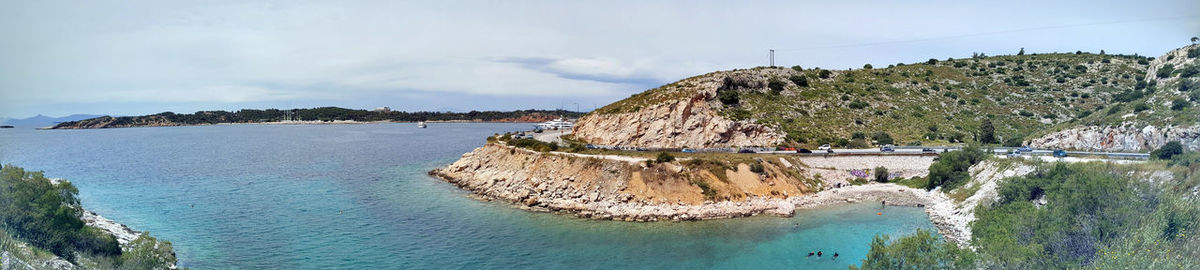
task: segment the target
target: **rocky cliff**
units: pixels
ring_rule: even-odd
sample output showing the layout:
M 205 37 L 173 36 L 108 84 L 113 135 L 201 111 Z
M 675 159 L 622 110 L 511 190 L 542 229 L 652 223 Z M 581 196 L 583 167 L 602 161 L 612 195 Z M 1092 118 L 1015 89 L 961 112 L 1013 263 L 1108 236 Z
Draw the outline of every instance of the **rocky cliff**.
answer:
M 1033 147 L 1051 149 L 1055 148 L 1097 151 L 1132 152 L 1143 152 L 1155 149 L 1171 141 L 1180 141 L 1186 149 L 1193 151 L 1200 151 L 1200 127 L 1168 127 L 1160 128 L 1153 126 L 1138 127 L 1131 125 L 1123 126 L 1081 126 L 1057 132 L 1030 140 L 1028 144 Z
M 1039 148 L 1056 148 L 1101 151 L 1145 152 L 1153 150 L 1171 141 L 1180 141 L 1185 148 L 1193 151 L 1200 150 L 1200 110 L 1196 109 L 1200 90 L 1195 88 L 1197 78 L 1194 70 L 1200 66 L 1200 57 L 1189 56 L 1189 51 L 1200 50 L 1200 45 L 1191 45 L 1171 51 L 1150 61 L 1143 78 L 1145 83 L 1123 94 L 1129 97 L 1127 104 L 1114 103 L 1104 112 L 1098 112 L 1082 119 L 1079 124 L 1026 141 L 1029 145 Z M 1189 73 L 1182 70 L 1192 69 Z
M 786 75 L 792 71 L 788 69 L 759 69 L 711 73 L 691 78 L 643 93 L 588 114 L 577 121 L 574 132 L 576 138 L 594 144 L 668 148 L 707 147 L 773 146 L 784 142 L 785 134 L 765 125 L 757 124 L 751 119 L 733 120 L 721 113 L 724 107 L 718 96 L 718 88 L 738 88 L 742 91 L 768 91 L 768 77 Z

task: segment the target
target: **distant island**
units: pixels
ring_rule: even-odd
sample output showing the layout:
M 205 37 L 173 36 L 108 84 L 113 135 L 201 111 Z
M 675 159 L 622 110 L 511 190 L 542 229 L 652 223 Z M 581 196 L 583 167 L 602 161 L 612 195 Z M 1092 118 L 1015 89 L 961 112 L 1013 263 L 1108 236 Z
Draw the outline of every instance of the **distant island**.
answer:
M 243 109 L 235 112 L 223 111 L 201 111 L 191 114 L 180 114 L 172 112 L 165 112 L 151 115 L 118 117 L 104 116 L 81 120 L 60 123 L 48 129 L 83 129 L 204 125 L 242 123 L 248 124 L 261 123 L 322 123 L 345 122 L 401 122 L 434 121 L 495 122 L 542 122 L 561 117 L 577 118 L 583 113 L 563 110 L 533 110 L 495 111 L 445 112 L 412 112 L 394 111 L 385 107 L 372 110 L 350 109 L 335 107 L 321 107 L 304 109 L 267 109 L 263 110 L 253 109 Z

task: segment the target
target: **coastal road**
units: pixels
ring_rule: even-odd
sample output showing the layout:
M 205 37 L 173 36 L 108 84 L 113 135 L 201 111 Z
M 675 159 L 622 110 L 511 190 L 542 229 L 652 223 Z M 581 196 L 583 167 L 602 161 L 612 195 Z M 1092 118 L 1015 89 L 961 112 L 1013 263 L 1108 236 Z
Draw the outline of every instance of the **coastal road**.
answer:
M 560 136 L 571 134 L 572 130 L 568 129 L 560 129 L 558 130 L 546 130 L 541 133 L 532 133 L 535 139 L 540 141 L 558 144 L 563 145 L 564 143 Z

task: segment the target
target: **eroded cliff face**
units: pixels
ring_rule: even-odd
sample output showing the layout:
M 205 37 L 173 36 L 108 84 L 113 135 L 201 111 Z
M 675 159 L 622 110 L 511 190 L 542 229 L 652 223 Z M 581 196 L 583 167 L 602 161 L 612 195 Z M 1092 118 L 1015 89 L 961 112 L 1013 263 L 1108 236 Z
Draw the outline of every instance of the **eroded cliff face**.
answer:
M 489 199 L 499 199 L 532 208 L 571 213 L 581 217 L 635 221 L 712 219 L 754 215 L 762 213 L 789 215 L 793 214 L 794 204 L 783 199 L 807 193 L 812 188 L 800 177 L 796 167 L 789 167 L 771 162 L 762 162 L 764 169 L 762 173 L 752 172 L 747 163 L 727 166 L 699 163 L 692 165 L 677 162 L 648 165 L 637 160 L 559 153 L 544 153 L 496 144 L 489 144 L 464 155 L 460 160 L 444 168 L 434 170 L 429 173 Z
M 1170 127 L 1160 128 L 1153 126 L 1137 127 L 1130 125 L 1115 127 L 1081 126 L 1049 134 L 1029 141 L 1029 145 L 1036 148 L 1054 148 L 1101 151 L 1130 152 L 1142 152 L 1154 150 L 1171 141 L 1180 141 L 1186 149 L 1193 151 L 1200 151 L 1200 127 Z
M 791 75 L 791 69 L 764 69 L 760 70 L 743 70 L 711 73 L 683 80 L 611 105 L 620 108 L 614 112 L 602 111 L 588 114 L 577 121 L 574 132 L 576 138 L 589 143 L 607 145 L 668 148 L 699 147 L 774 146 L 784 141 L 785 135 L 771 127 L 755 123 L 753 119 L 733 120 L 720 113 L 727 107 L 716 97 L 720 87 L 737 87 L 739 91 L 767 91 L 767 78 Z

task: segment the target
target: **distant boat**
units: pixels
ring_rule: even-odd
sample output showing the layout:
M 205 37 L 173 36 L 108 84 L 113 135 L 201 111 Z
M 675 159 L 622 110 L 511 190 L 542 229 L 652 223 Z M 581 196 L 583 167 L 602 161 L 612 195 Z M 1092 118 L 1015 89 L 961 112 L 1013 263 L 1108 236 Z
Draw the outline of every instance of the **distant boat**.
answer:
M 417 126 L 420 128 L 427 128 L 427 126 L 425 122 L 423 121 L 421 121 L 417 123 Z
M 570 121 L 563 118 L 558 118 L 551 121 L 544 122 L 535 125 L 535 128 L 543 130 L 547 130 L 568 129 L 573 128 L 574 123 Z

